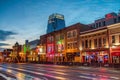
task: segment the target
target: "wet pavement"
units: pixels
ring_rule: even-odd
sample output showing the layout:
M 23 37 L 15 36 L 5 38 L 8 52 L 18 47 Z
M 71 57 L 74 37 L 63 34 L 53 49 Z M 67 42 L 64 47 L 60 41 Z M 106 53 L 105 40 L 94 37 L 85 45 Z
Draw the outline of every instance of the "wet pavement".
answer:
M 0 80 L 7 80 L 1 76 L 0 75 Z
M 120 71 L 118 70 L 113 69 L 109 68 L 100 68 L 84 67 L 68 66 L 51 65 L 37 64 L 27 64 L 23 63 L 25 64 L 0 64 L 0 71 L 10 73 L 8 74 L 12 74 L 9 77 L 11 76 L 13 80 L 120 80 Z M 5 74 L 5 75 L 9 76 L 6 74 Z M 12 77 L 14 76 L 15 78 Z

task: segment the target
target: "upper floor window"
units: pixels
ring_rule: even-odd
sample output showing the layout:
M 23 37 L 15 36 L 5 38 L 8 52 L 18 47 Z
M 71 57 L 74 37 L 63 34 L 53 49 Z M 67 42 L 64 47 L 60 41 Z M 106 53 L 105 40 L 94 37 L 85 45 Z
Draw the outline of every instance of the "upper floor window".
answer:
M 115 24 L 117 21 L 115 17 L 114 22 Z
M 77 48 L 77 42 L 74 42 L 73 44 L 73 48 Z
M 60 35 L 56 35 L 56 40 L 58 41 L 60 39 Z
M 103 22 L 103 26 L 107 25 L 106 24 L 104 20 Z
M 48 43 L 49 42 L 53 42 L 54 40 L 53 36 L 51 36 L 47 38 Z
M 70 44 L 68 43 L 67 45 L 67 49 L 69 49 L 70 48 Z
M 73 37 L 76 37 L 77 35 L 77 33 L 75 29 L 73 32 Z
M 106 42 L 106 38 L 103 38 L 103 44 L 105 47 Z
M 112 43 L 115 43 L 115 36 L 112 36 Z
M 96 23 L 96 28 L 98 28 L 98 23 Z
M 99 41 L 99 47 L 103 46 L 102 45 L 102 41 L 100 37 L 98 41 Z
M 118 17 L 118 21 L 120 22 L 120 17 Z
M 97 47 L 97 39 L 94 39 L 94 47 Z
M 95 24 L 93 24 L 93 28 L 95 28 Z
M 91 40 L 89 40 L 89 48 L 91 48 Z
M 88 40 L 85 40 L 85 48 L 88 48 Z
M 70 38 L 71 36 L 71 32 L 68 32 L 67 34 L 67 38 Z
M 73 43 L 70 43 L 70 49 L 74 48 L 73 47 Z
M 60 36 L 60 39 L 64 39 L 64 35 L 62 33 Z
M 101 27 L 101 23 L 99 21 L 99 27 Z
M 82 41 L 82 48 L 84 48 L 84 41 Z
M 119 36 L 119 44 L 120 42 L 120 34 Z

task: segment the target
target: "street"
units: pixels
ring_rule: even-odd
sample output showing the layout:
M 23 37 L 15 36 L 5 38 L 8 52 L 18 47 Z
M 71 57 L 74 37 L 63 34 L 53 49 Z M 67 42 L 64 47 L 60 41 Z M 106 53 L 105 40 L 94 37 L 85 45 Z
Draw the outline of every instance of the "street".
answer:
M 108 68 L 95 68 L 89 67 L 73 66 L 65 66 L 53 65 L 37 64 L 33 64 L 23 63 L 15 64 L 11 63 L 13 64 L 3 63 L 5 64 L 0 64 L 0 72 L 5 72 L 9 74 L 5 74 L 4 77 L 9 75 L 9 79 L 11 76 L 11 80 L 120 80 L 120 71 L 118 70 L 116 70 Z

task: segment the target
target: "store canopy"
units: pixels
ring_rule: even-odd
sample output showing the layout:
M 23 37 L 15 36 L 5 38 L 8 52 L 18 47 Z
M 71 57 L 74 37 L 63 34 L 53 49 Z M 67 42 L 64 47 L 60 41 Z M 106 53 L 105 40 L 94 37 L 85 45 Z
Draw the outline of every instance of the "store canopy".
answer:
M 111 52 L 112 56 L 120 56 L 120 52 L 112 52 L 112 54 Z

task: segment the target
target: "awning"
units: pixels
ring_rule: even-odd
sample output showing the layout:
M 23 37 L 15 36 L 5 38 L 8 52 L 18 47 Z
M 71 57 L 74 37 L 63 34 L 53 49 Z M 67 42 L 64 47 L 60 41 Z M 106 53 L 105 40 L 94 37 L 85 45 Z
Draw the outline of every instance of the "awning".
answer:
M 120 52 L 112 52 L 111 55 L 114 56 L 120 56 Z

